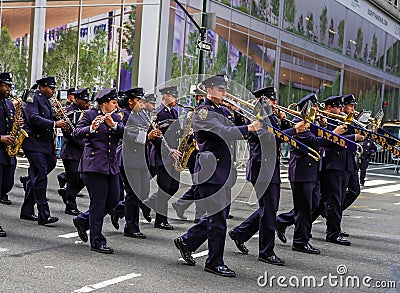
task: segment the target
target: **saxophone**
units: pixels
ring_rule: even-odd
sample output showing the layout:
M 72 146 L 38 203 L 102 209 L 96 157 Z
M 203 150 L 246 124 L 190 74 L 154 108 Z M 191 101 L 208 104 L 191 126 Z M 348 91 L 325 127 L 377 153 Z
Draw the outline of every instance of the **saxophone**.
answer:
M 192 122 L 194 117 L 194 113 L 195 107 L 185 106 L 178 104 L 177 105 L 184 108 L 190 108 L 190 110 L 187 114 L 187 123 L 185 127 L 184 132 L 182 136 L 182 139 L 179 145 L 178 150 L 182 153 L 182 157 L 179 159 L 174 161 L 173 166 L 178 172 L 179 172 L 183 171 L 186 167 L 189 159 L 192 153 L 195 149 L 199 149 L 196 141 L 189 133 L 192 126 Z
M 18 119 L 21 115 L 22 111 L 22 99 L 18 98 L 14 98 L 16 102 L 15 109 L 14 119 L 10 135 L 16 139 L 14 143 L 6 146 L 6 151 L 9 156 L 15 156 L 18 154 L 21 147 L 24 139 L 29 136 L 27 132 L 24 129 L 20 128 Z
M 68 114 L 63 106 L 60 102 L 56 97 L 52 97 L 50 100 L 51 103 L 56 117 L 58 119 L 63 120 L 68 123 L 69 126 L 72 131 L 76 130 L 74 125 L 68 116 Z

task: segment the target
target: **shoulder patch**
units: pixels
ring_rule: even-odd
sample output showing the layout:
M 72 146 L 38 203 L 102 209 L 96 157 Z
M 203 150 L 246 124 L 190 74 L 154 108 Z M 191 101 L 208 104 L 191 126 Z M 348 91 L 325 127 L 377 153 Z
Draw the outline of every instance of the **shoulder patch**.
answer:
M 33 103 L 34 99 L 34 97 L 32 96 L 28 96 L 26 100 L 27 103 Z
M 124 116 L 125 113 L 123 111 L 115 113 L 117 114 L 120 116 L 121 122 L 123 120 Z
M 201 120 L 205 120 L 207 118 L 208 114 L 208 109 L 207 107 L 203 107 L 197 110 L 198 115 Z

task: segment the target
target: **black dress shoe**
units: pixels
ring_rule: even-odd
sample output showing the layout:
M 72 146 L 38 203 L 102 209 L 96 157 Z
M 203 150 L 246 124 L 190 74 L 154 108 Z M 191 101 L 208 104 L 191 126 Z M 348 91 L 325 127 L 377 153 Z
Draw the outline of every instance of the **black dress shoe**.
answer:
M 45 225 L 54 223 L 58 221 L 59 219 L 60 218 L 50 216 L 46 219 L 38 219 L 38 224 L 41 225 Z
M 11 205 L 12 204 L 11 200 L 10 200 L 6 198 L 2 198 L 1 200 L 0 198 L 0 203 L 6 205 Z
M 111 217 L 111 222 L 112 224 L 116 230 L 119 230 L 119 217 L 113 212 L 112 211 L 110 215 Z
M 320 254 L 320 252 L 319 250 L 312 247 L 311 244 L 308 243 L 304 245 L 293 244 L 292 249 L 293 251 L 297 251 L 310 254 Z
M 174 227 L 168 223 L 155 223 L 154 226 L 156 228 L 167 230 L 174 230 Z
M 239 251 L 246 255 L 250 252 L 249 251 L 245 245 L 243 241 L 238 240 L 233 230 L 231 230 L 227 233 L 234 242 Z
M 151 209 L 144 204 L 142 204 L 141 207 L 142 212 L 143 216 L 144 217 L 146 221 L 150 223 L 152 219 L 151 215 L 150 212 L 151 214 Z
M 287 243 L 287 239 L 285 235 L 285 233 L 286 227 L 282 225 L 278 224 L 276 226 L 276 232 L 277 236 L 280 240 L 281 242 L 286 243 Z
M 107 254 L 113 254 L 114 252 L 114 250 L 106 245 L 107 244 L 103 244 L 98 247 L 91 247 L 91 250 L 97 252 Z
M 33 215 L 20 215 L 20 219 L 32 221 L 38 221 L 38 217 L 36 215 L 32 214 Z
M 3 230 L 1 226 L 0 227 L 0 237 L 6 237 L 7 236 L 5 231 Z
M 127 237 L 135 238 L 144 239 L 146 238 L 146 235 L 140 232 L 136 232 L 132 233 L 125 231 L 124 231 L 123 235 Z
M 269 257 L 263 256 L 259 256 L 258 259 L 260 261 L 274 265 L 283 266 L 285 265 L 285 261 L 281 259 L 275 255 L 271 255 L 273 256 L 267 256 Z
M 184 211 L 182 211 L 178 205 L 177 205 L 175 201 L 173 204 L 172 202 L 172 206 L 176 213 L 179 219 L 180 218 L 182 220 L 187 220 L 187 218 L 188 217 L 184 216 Z
M 350 246 L 351 244 L 351 242 L 350 241 L 346 239 L 341 236 L 339 236 L 335 238 L 328 238 L 327 236 L 326 240 L 327 242 L 331 242 L 332 243 L 341 245 Z
M 86 231 L 86 230 L 80 222 L 80 220 L 76 217 L 73 218 L 73 223 L 77 230 L 79 238 L 84 242 L 86 242 L 88 241 L 88 237 Z
M 346 232 L 341 231 L 343 232 L 340 233 L 342 237 L 349 237 L 350 235 Z
M 229 214 L 227 217 L 227 219 L 233 219 L 235 217 L 233 215 Z
M 195 265 L 195 261 L 191 254 L 193 253 L 187 248 L 187 246 L 182 237 L 180 237 L 175 239 L 174 238 L 174 243 L 177 248 L 180 252 L 182 257 L 188 265 L 193 266 Z
M 73 215 L 76 216 L 80 214 L 81 212 L 81 211 L 74 207 L 69 207 L 68 205 L 65 209 L 65 214 Z
M 236 275 L 234 271 L 230 269 L 225 265 L 221 265 L 223 266 L 209 267 L 205 267 L 205 269 L 204 270 L 211 273 L 221 276 L 228 277 L 235 277 Z

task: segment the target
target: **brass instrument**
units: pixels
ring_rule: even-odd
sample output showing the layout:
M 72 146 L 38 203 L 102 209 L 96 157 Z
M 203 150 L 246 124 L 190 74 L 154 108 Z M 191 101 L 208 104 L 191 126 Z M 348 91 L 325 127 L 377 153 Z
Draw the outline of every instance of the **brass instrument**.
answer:
M 316 161 L 320 161 L 320 155 L 318 152 L 299 141 L 292 137 L 286 134 L 279 129 L 274 127 L 271 125 L 266 124 L 267 131 L 277 135 L 278 138 L 283 139 L 283 141 L 288 142 L 292 146 L 305 153 L 310 157 Z M 239 106 L 240 111 L 234 111 L 251 121 L 263 119 L 266 117 L 262 117 L 262 113 L 256 109 L 258 104 L 254 105 L 250 103 L 232 95 L 227 93 L 228 98 L 224 98 L 224 101 L 231 103 L 233 101 L 247 107 L 251 109 L 251 111 L 256 111 L 260 113 L 254 113 L 244 109 Z M 262 122 L 265 124 L 265 121 Z
M 68 124 L 70 129 L 73 131 L 75 130 L 75 127 L 72 122 L 68 116 L 66 111 L 62 104 L 60 102 L 56 97 L 49 98 L 55 113 L 55 115 L 58 119 L 63 120 Z
M 347 114 L 349 115 L 343 116 L 339 114 L 336 114 L 321 110 L 318 110 L 318 113 L 322 114 L 324 116 L 335 119 L 341 121 L 346 124 L 350 124 L 352 123 L 354 118 L 354 114 L 352 113 Z
M 19 121 L 18 122 L 20 115 L 21 117 L 22 109 L 22 99 L 18 98 L 14 98 L 16 102 L 15 109 L 14 119 L 11 131 L 10 132 L 10 136 L 11 136 L 15 138 L 15 142 L 6 146 L 6 150 L 8 155 L 11 156 L 16 156 L 18 153 L 22 145 L 24 139 L 29 136 L 27 132 L 24 129 L 20 128 Z
M 182 155 L 179 159 L 174 161 L 173 165 L 175 169 L 179 172 L 183 171 L 186 167 L 188 162 L 191 155 L 195 149 L 199 149 L 196 140 L 190 135 L 189 134 L 190 130 L 192 127 L 192 123 L 194 116 L 194 112 L 195 108 L 193 107 L 188 106 L 184 106 L 178 103 L 176 104 L 180 107 L 187 108 L 191 109 L 190 110 L 187 114 L 187 123 L 184 130 L 182 137 L 182 139 L 179 145 L 178 149 L 182 154 Z

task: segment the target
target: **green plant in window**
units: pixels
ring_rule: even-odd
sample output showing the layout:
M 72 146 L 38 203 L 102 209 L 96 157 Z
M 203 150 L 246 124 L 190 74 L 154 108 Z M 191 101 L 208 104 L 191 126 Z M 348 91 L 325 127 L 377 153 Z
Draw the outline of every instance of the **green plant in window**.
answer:
M 279 12 L 280 0 L 271 0 L 271 2 L 272 10 L 271 10 L 273 15 L 276 15 L 274 16 L 279 17 Z
M 340 50 L 341 53 L 342 51 L 344 39 L 344 35 L 345 21 L 343 20 L 342 19 L 339 23 L 338 28 L 338 47 Z
M 231 6 L 231 2 L 228 0 L 221 0 L 220 2 L 225 5 L 230 6 Z
M 297 26 L 298 33 L 303 36 L 304 36 L 304 24 L 303 15 L 300 15 Z
M 331 18 L 329 29 L 328 36 L 328 44 L 331 45 L 333 44 L 335 35 L 334 22 L 333 18 Z
M 327 27 L 327 6 L 324 6 L 324 7 L 322 10 L 320 17 L 320 41 L 321 43 L 325 43 L 325 39 Z
M 314 27 L 314 23 L 313 14 L 312 12 L 308 12 L 308 15 L 306 19 L 306 34 L 308 38 L 313 39 L 314 35 L 314 30 L 313 32 Z
M 285 0 L 284 5 L 284 20 L 289 24 L 289 28 L 293 28 L 295 19 L 296 7 L 295 0 Z
M 172 57 L 171 74 L 171 78 L 173 79 L 178 77 L 181 76 L 181 59 L 176 52 L 174 52 Z
M 372 46 L 370 51 L 369 58 L 374 65 L 375 65 L 377 55 L 378 47 L 377 38 L 375 32 L 373 36 Z
M 360 56 L 363 44 L 363 33 L 361 28 L 358 28 L 357 35 L 355 42 L 355 49 L 354 58 L 359 58 L 359 56 Z

